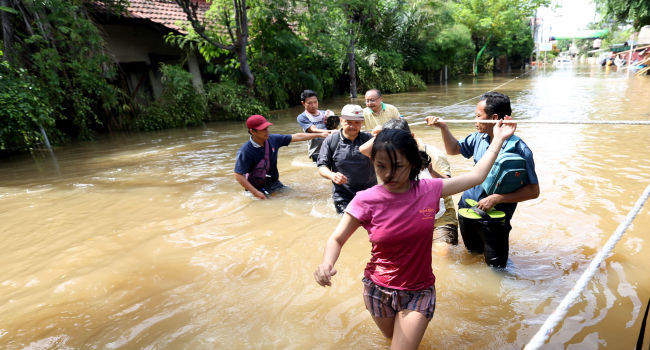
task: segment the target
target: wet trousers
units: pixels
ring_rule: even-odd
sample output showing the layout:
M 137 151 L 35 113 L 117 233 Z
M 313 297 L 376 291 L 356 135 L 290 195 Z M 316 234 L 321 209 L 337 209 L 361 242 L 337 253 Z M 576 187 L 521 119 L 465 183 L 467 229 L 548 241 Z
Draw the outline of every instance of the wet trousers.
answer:
M 507 262 L 509 250 L 509 235 L 511 228 L 509 221 L 504 219 L 490 220 L 484 220 L 468 219 L 458 215 L 459 227 L 466 249 L 471 253 L 481 253 L 484 255 L 486 264 L 492 267 L 505 268 Z

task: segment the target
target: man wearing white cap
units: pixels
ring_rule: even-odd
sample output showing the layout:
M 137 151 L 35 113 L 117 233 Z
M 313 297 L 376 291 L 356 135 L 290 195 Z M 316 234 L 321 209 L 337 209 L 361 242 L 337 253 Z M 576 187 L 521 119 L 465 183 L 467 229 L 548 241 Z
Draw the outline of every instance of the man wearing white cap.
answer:
M 372 161 L 359 151 L 359 147 L 372 137 L 371 133 L 361 132 L 364 120 L 362 107 L 358 105 L 349 104 L 344 106 L 340 114 L 341 128 L 338 132 L 330 135 L 323 141 L 317 162 L 318 169 L 321 176 L 332 181 L 333 185 L 333 201 L 337 213 L 342 214 L 349 203 L 358 191 L 364 190 L 378 184 Z
M 251 138 L 237 151 L 234 173 L 235 178 L 239 184 L 256 197 L 260 199 L 266 199 L 271 193 L 284 187 L 284 186 L 279 180 L 279 174 L 277 166 L 278 151 L 280 147 L 286 146 L 295 141 L 305 141 L 320 137 L 325 137 L 328 133 L 298 133 L 290 135 L 270 134 L 268 128 L 272 123 L 268 122 L 265 117 L 258 115 L 252 115 L 247 119 L 246 124 Z

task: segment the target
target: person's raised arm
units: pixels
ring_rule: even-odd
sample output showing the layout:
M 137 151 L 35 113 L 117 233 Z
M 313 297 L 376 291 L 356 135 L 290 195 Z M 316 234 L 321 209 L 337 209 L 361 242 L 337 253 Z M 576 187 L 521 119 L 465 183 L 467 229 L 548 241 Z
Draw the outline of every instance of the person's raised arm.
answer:
M 360 146 L 359 148 L 359 152 L 365 156 L 369 158 L 371 157 L 372 149 L 374 143 L 375 137 L 373 137 L 371 138 Z
M 265 194 L 260 191 L 253 186 L 246 178 L 244 175 L 238 173 L 234 173 L 234 176 L 237 182 L 243 187 L 256 197 L 263 200 L 267 198 L 266 197 Z
M 359 151 L 364 155 L 369 158 L 371 157 L 372 148 L 376 137 L 382 130 L 383 129 L 381 125 L 377 125 L 370 133 L 374 136 L 372 138 L 367 141 L 359 147 Z
M 304 141 L 305 141 L 313 139 L 320 137 L 324 138 L 328 136 L 329 132 L 323 132 L 319 133 L 300 133 L 292 134 L 291 137 L 291 142 Z
M 349 238 L 356 230 L 360 225 L 359 221 L 348 213 L 344 213 L 342 218 L 335 230 L 327 241 L 323 256 L 322 262 L 317 268 L 314 273 L 314 277 L 317 283 L 322 286 L 331 286 L 331 277 L 338 273 L 334 267 L 343 246 Z
M 448 127 L 440 117 L 433 116 L 429 116 L 425 118 L 428 126 L 435 126 L 440 128 L 447 155 L 456 155 L 460 154 L 460 146 L 458 141 L 450 132 Z
M 443 187 L 441 196 L 443 197 L 464 191 L 477 185 L 484 181 L 496 159 L 500 149 L 504 141 L 514 134 L 516 127 L 516 123 L 504 123 L 500 119 L 493 129 L 493 140 L 483 156 L 470 172 L 465 174 L 443 180 Z M 511 120 L 511 117 L 507 116 L 505 120 Z

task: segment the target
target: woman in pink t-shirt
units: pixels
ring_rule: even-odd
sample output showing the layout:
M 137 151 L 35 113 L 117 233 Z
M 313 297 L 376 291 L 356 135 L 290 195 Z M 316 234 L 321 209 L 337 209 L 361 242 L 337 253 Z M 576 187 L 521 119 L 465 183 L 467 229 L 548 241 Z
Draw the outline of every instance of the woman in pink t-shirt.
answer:
M 347 208 L 338 226 L 327 241 L 322 262 L 314 273 L 317 283 L 323 286 L 331 286 L 331 277 L 337 273 L 334 265 L 344 244 L 360 225 L 368 231 L 372 246 L 371 257 L 364 272 L 364 301 L 375 322 L 384 335 L 392 340 L 391 349 L 417 349 L 435 309 L 435 278 L 431 265 L 432 235 L 440 198 L 464 191 L 483 182 L 494 162 L 503 142 L 514 133 L 517 124 L 499 121 L 494 127 L 493 141 L 485 155 L 469 173 L 446 179 L 418 179 L 419 172 L 424 165 L 415 140 L 410 133 L 397 129 L 383 130 L 375 139 L 371 154 L 376 173 L 382 183 L 364 191 L 358 192 Z

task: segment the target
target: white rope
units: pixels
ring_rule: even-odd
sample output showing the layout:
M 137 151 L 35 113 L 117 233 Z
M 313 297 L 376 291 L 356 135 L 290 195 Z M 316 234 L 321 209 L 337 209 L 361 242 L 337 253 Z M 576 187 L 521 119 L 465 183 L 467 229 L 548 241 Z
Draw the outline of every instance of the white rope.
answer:
M 592 261 L 571 290 L 547 319 L 539 330 L 524 348 L 524 350 L 532 350 L 539 349 L 548 339 L 555 328 L 566 315 L 570 307 L 582 293 L 600 265 L 611 252 L 616 244 L 621 238 L 623 234 L 630 225 L 650 195 L 650 184 L 643 193 L 625 219 L 618 227 L 602 249 Z
M 446 106 L 440 108 L 439 110 L 443 110 L 447 108 L 461 104 L 475 99 L 480 97 L 485 93 L 494 91 L 499 88 L 517 79 L 520 77 L 525 75 L 532 71 L 533 70 L 529 70 L 518 76 L 490 90 L 486 92 L 468 99 L 459 102 Z M 406 118 L 412 118 L 427 114 L 429 112 L 424 112 L 405 117 Z
M 581 121 L 577 120 L 573 121 L 551 120 L 503 120 L 504 123 L 531 124 L 601 124 L 624 125 L 650 125 L 650 121 L 624 120 L 613 120 L 595 121 L 585 120 Z M 441 121 L 447 124 L 473 124 L 477 123 L 494 124 L 498 122 L 498 120 L 447 120 L 441 119 Z M 419 122 L 409 123 L 410 126 L 426 124 L 426 121 L 421 121 Z

